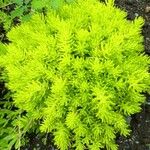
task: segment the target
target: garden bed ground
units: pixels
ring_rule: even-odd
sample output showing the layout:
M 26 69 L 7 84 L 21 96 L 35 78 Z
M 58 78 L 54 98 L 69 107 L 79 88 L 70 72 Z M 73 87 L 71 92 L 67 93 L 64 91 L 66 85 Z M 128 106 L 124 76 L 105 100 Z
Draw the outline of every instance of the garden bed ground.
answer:
M 142 110 L 139 114 L 134 115 L 130 118 L 128 118 L 130 122 L 132 131 L 131 136 L 127 138 L 122 137 L 118 137 L 117 140 L 118 145 L 119 143 L 119 150 L 150 150 L 150 96 L 146 95 L 147 98 L 147 102 L 142 106 Z M 136 17 L 141 16 L 145 18 L 145 24 L 143 27 L 143 31 L 142 31 L 144 38 L 145 51 L 149 56 L 150 54 L 150 0 L 116 0 L 116 6 L 127 11 L 128 13 L 128 17 L 126 17 L 130 20 L 132 20 Z M 51 141 L 51 137 L 52 136 L 48 135 L 48 139 L 45 146 L 41 140 L 45 135 L 36 135 L 35 133 L 26 136 L 29 138 L 29 142 L 27 146 L 21 148 L 21 150 L 53 150 L 55 149 L 49 141 Z M 0 95 L 2 96 L 6 91 L 3 84 L 0 84 Z M 0 32 L 0 38 L 2 38 L 5 40 L 2 36 L 5 36 L 5 32 L 4 32 L 1 27 Z

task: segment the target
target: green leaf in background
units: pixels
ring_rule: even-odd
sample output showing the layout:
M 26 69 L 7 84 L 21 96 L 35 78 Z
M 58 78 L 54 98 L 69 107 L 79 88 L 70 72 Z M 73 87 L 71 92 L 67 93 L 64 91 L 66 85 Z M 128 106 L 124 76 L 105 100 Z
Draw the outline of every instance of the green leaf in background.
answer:
M 31 14 L 27 14 L 27 15 L 22 16 L 21 20 L 23 21 L 21 22 L 25 22 L 30 20 L 31 18 Z
M 13 0 L 0 0 L 0 8 L 2 8 L 13 3 Z
M 13 11 L 11 13 L 11 18 L 14 19 L 16 17 L 18 17 L 22 15 L 24 11 L 24 7 L 19 7 L 17 8 Z
M 42 9 L 42 8 L 47 6 L 50 1 L 48 0 L 33 0 L 31 4 L 33 9 L 36 10 Z
M 59 9 L 63 4 L 63 0 L 51 0 L 51 7 L 54 9 Z
M 27 5 L 28 4 L 32 1 L 30 0 L 25 0 L 24 3 L 25 4 Z
M 5 13 L 1 11 L 0 12 L 0 23 L 5 22 L 7 17 L 6 13 Z
M 14 0 L 14 3 L 20 6 L 21 5 L 23 5 L 23 0 Z

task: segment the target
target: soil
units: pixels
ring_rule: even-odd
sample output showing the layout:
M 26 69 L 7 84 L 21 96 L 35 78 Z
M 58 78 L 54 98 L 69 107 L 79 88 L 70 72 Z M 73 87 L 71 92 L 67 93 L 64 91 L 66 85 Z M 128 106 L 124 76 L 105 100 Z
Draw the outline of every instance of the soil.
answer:
M 139 113 L 132 116 L 128 118 L 128 122 L 129 121 L 131 126 L 132 132 L 130 136 L 126 138 L 121 136 L 116 139 L 116 140 L 119 145 L 119 150 L 150 150 L 150 95 L 146 94 L 144 95 L 148 98 L 147 99 L 145 103 L 142 107 L 142 111 Z M 145 23 L 142 30 L 142 33 L 144 37 L 144 41 L 145 49 L 146 54 L 150 55 L 150 0 L 116 0 L 115 3 L 116 7 L 118 7 L 128 12 L 128 14 L 127 19 L 132 20 L 136 17 L 142 16 L 145 20 Z M 29 142 L 27 146 L 21 148 L 21 150 L 56 150 L 55 146 L 54 146 L 52 141 L 52 137 L 49 133 L 47 136 L 47 140 L 48 139 L 45 143 L 41 140 L 46 135 L 39 135 L 34 133 L 32 134 L 26 135 L 29 140 Z M 3 39 L 3 42 L 8 42 L 6 36 L 5 37 L 5 32 L 1 26 L 0 27 L 0 40 Z M 6 91 L 4 86 L 1 82 L 0 87 L 0 95 L 4 95 Z

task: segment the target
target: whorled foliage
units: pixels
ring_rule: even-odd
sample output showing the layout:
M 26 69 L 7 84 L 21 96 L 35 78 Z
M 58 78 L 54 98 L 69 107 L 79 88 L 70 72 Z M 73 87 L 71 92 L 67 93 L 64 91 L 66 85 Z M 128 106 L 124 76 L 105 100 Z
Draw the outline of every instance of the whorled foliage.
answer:
M 113 0 L 108 0 L 105 4 L 101 3 L 96 0 L 79 0 L 71 5 L 65 5 L 58 11 L 50 10 L 45 18 L 38 14 L 34 15 L 31 21 L 13 29 L 8 33 L 8 37 L 13 42 L 6 46 L 7 51 L 3 56 L 0 62 L 5 69 L 4 77 L 7 83 L 7 87 L 11 90 L 15 105 L 22 110 L 30 114 L 30 117 L 36 120 L 42 120 L 40 128 L 42 132 L 53 132 L 55 144 L 62 150 L 66 150 L 75 147 L 76 150 L 81 150 L 85 149 L 98 150 L 105 147 L 112 150 L 116 150 L 117 146 L 115 142 L 116 134 L 129 135 L 129 129 L 126 121 L 126 117 L 139 111 L 141 103 L 144 102 L 144 97 L 141 93 L 149 90 L 150 77 L 148 72 L 149 58 L 143 53 L 143 38 L 141 35 L 141 29 L 143 22 L 142 18 L 137 18 L 132 22 L 125 19 L 127 14 L 113 6 Z

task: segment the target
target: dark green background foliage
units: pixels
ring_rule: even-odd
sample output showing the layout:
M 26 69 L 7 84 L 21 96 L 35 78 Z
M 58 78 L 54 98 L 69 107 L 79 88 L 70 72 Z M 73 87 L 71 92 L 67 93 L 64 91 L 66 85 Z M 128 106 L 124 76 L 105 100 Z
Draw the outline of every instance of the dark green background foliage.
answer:
M 4 70 L 2 78 L 5 82 L 7 87 L 11 92 L 11 96 L 13 100 L 13 105 L 16 109 L 16 113 L 13 122 L 10 123 L 12 131 L 13 127 L 16 135 L 7 137 L 8 130 L 0 135 L 3 141 L 10 147 L 15 143 L 17 148 L 24 144 L 24 134 L 33 130 L 37 132 L 52 133 L 54 136 L 54 143 L 62 150 L 66 150 L 70 148 L 74 148 L 78 150 L 90 149 L 91 150 L 98 150 L 105 147 L 112 150 L 116 150 L 117 146 L 115 142 L 116 135 L 120 134 L 125 136 L 129 134 L 129 126 L 126 121 L 127 117 L 140 111 L 140 105 L 144 102 L 145 98 L 141 93 L 149 91 L 150 87 L 150 77 L 148 71 L 150 61 L 143 51 L 143 38 L 141 35 L 141 29 L 143 22 L 143 18 L 137 18 L 132 22 L 125 19 L 127 14 L 113 6 L 113 0 L 109 0 L 105 3 L 100 3 L 96 0 L 79 0 L 75 3 L 70 5 L 61 3 L 56 4 L 56 1 L 51 1 L 51 7 L 47 8 L 47 14 L 44 18 L 39 12 L 33 15 L 30 21 L 24 23 L 19 26 L 14 28 L 8 33 L 8 37 L 11 43 L 7 45 L 1 45 L 2 50 L 0 63 Z M 41 8 L 39 1 L 32 1 L 35 10 Z M 1 111 L 2 120 L 6 121 L 5 117 Z M 1 129 L 8 126 L 1 124 Z M 59 12 L 55 10 L 59 8 Z
M 68 3 L 68 4 L 73 2 L 76 0 L 0 0 L 0 24 L 3 24 L 6 31 L 9 30 L 14 25 L 20 22 L 20 21 L 23 22 L 29 20 L 32 14 L 38 11 L 39 12 L 46 14 L 45 13 L 46 10 L 52 7 L 54 9 L 59 9 L 64 3 Z

